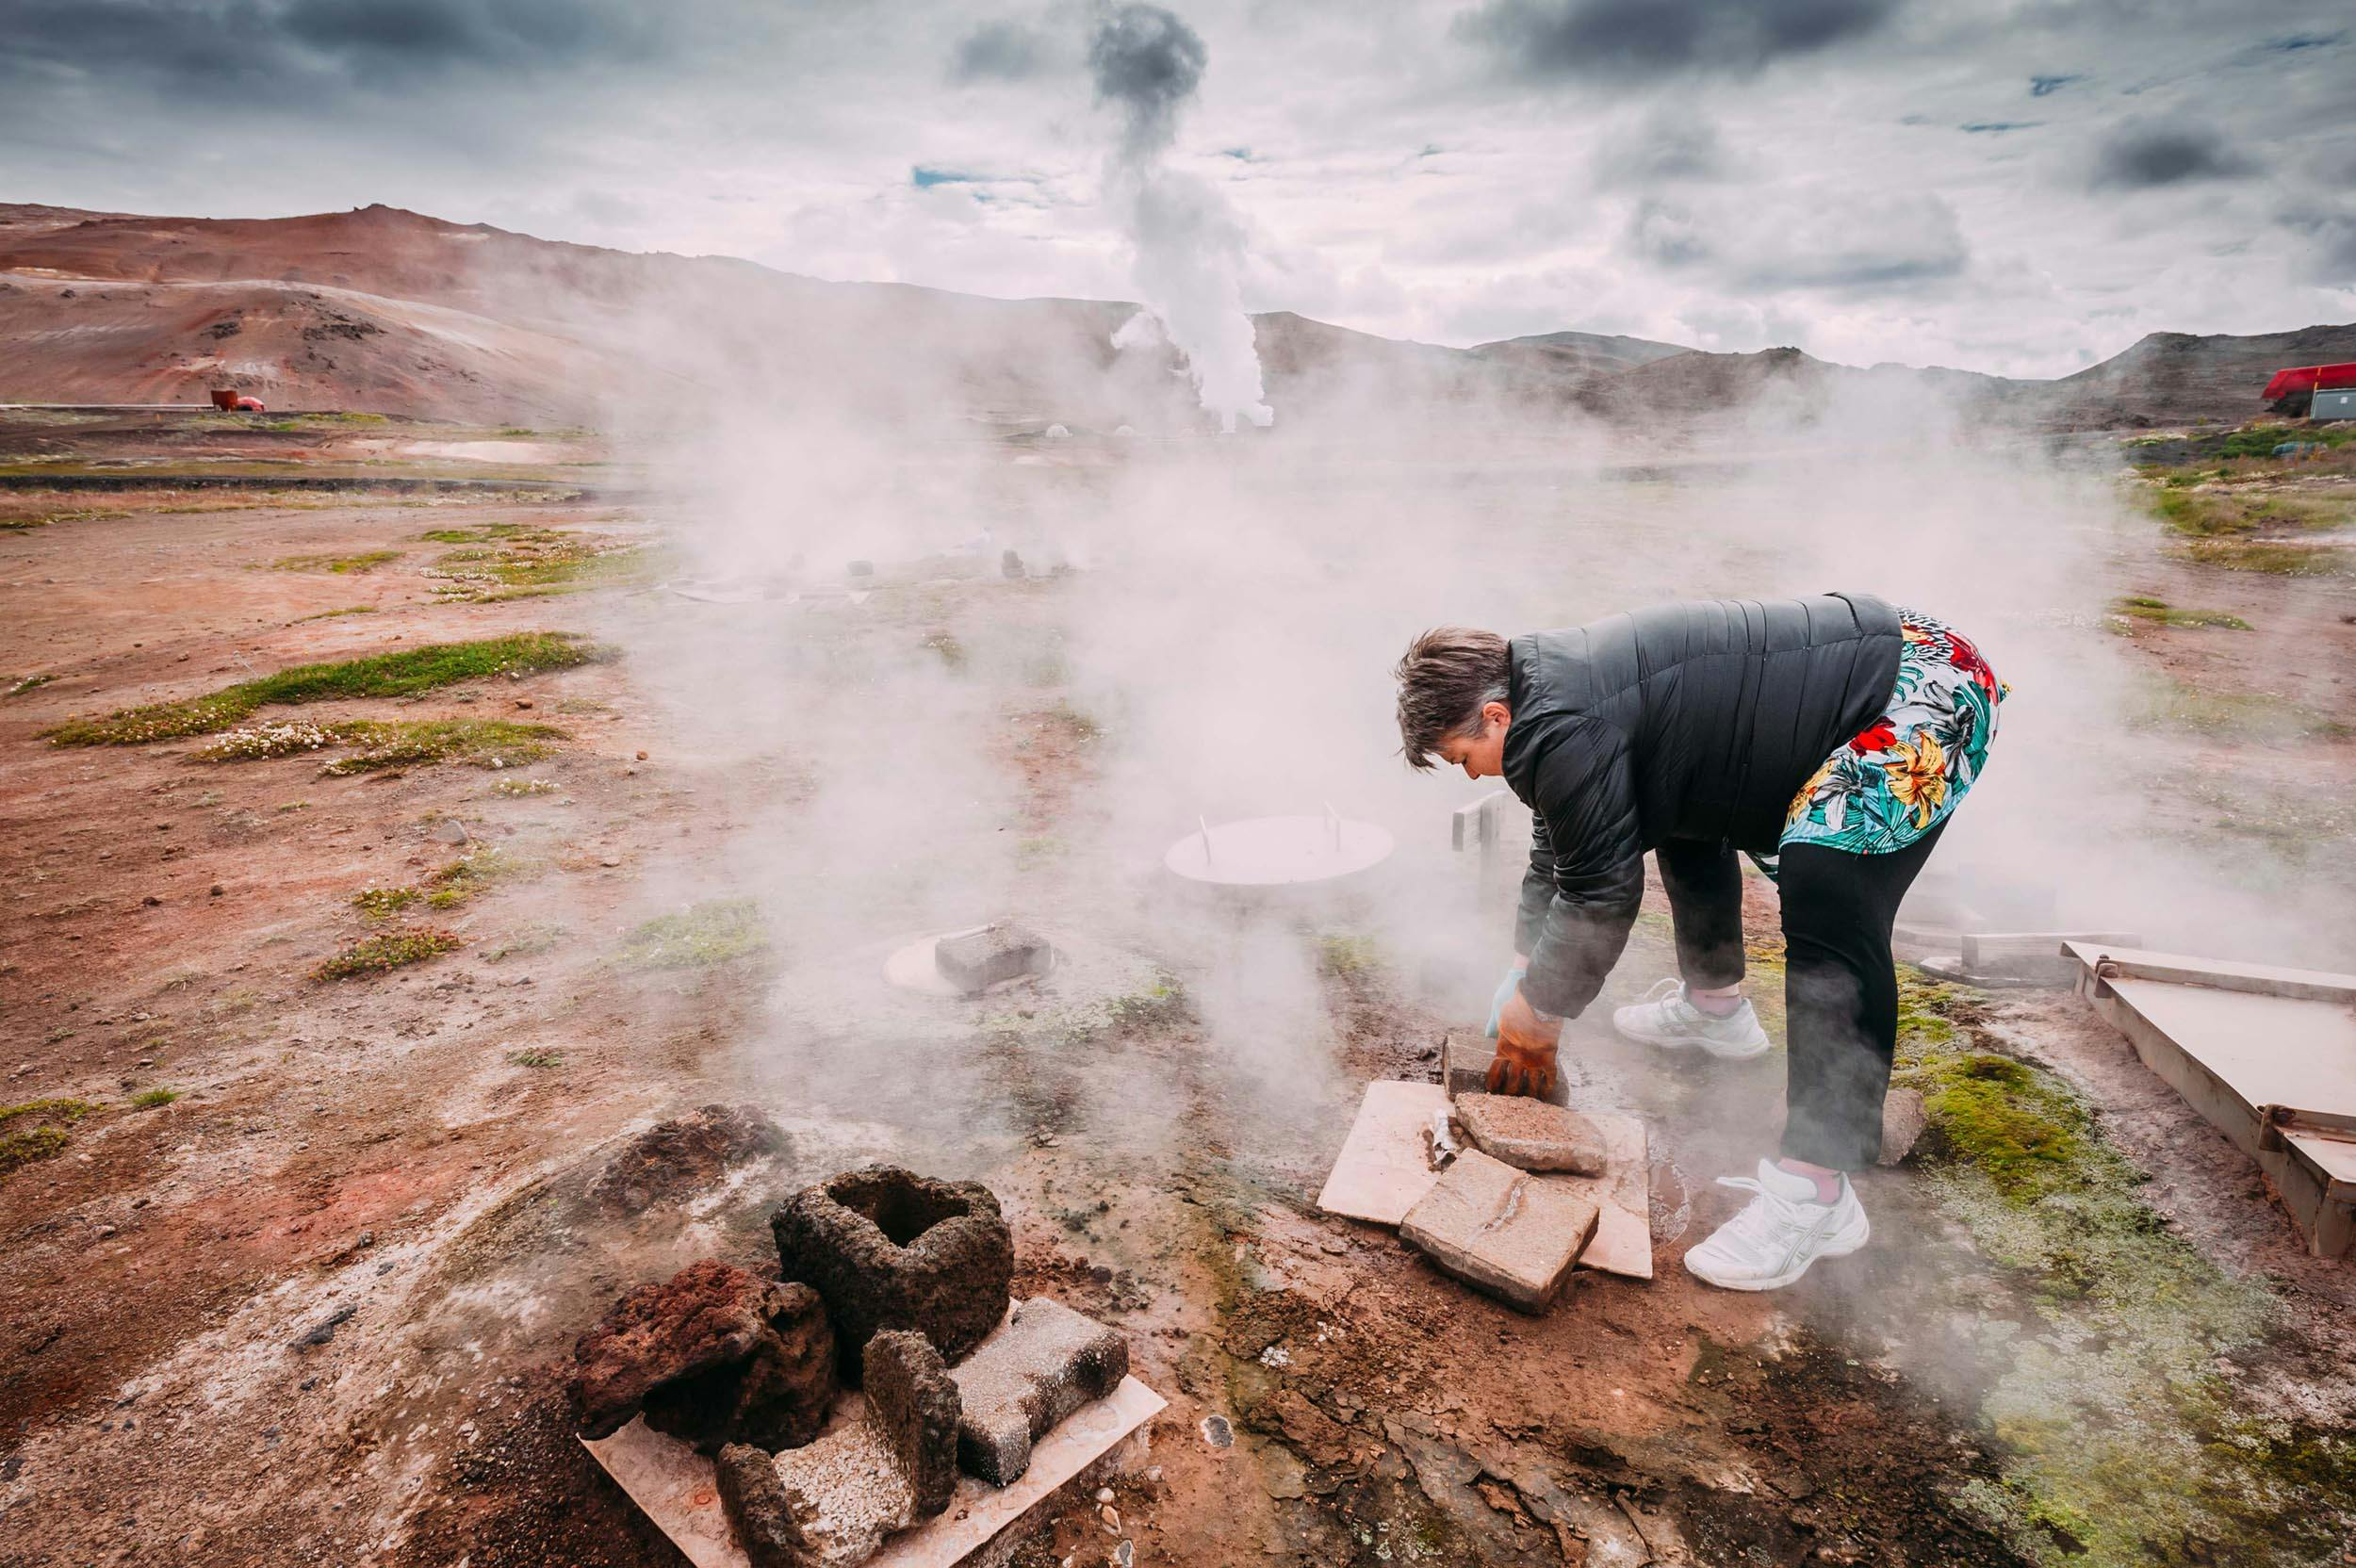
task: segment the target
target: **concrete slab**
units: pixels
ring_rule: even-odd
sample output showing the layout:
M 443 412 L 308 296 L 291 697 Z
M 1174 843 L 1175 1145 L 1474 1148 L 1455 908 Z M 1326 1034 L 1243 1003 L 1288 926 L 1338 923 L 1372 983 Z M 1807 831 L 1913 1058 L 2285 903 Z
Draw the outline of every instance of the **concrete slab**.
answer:
M 1342 1150 L 1318 1198 L 1318 1207 L 1327 1214 L 1395 1227 L 1438 1178 L 1426 1154 L 1425 1132 L 1433 1112 L 1447 1108 L 1448 1097 L 1439 1085 L 1384 1080 L 1370 1083 Z
M 1426 1254 L 1441 1269 L 1524 1312 L 1541 1313 L 1549 1305 L 1597 1227 L 1601 1208 L 1593 1197 L 1538 1174 L 1517 1169 L 1473 1149 L 1458 1157 L 1399 1225 L 1399 1237 Z
M 1495 1042 L 1476 1030 L 1448 1031 L 1443 1041 L 1443 1081 L 1450 1100 L 1467 1094 L 1486 1092 L 1486 1072 L 1495 1055 Z M 1552 1104 L 1568 1106 L 1569 1101 L 1567 1075 L 1559 1075 L 1553 1089 L 1544 1098 Z
M 943 1513 L 888 1539 L 867 1568 L 995 1568 L 1078 1492 L 1093 1488 L 1109 1469 L 1141 1458 L 1141 1428 L 1167 1405 L 1159 1395 L 1132 1376 L 1105 1398 L 1083 1406 L 1033 1446 L 1030 1467 L 1020 1480 L 1003 1490 L 964 1477 Z M 590 1453 L 695 1568 L 749 1568 L 749 1560 L 734 1539 L 722 1509 L 713 1462 L 679 1441 L 651 1431 L 635 1420 L 609 1438 L 581 1441 Z M 837 1421 L 864 1420 L 863 1400 L 855 1395 L 845 1398 Z
M 1440 1085 L 1378 1081 L 1369 1083 L 1357 1118 L 1317 1200 L 1320 1211 L 1338 1217 L 1396 1227 L 1439 1179 L 1425 1154 L 1424 1132 L 1432 1111 L 1448 1104 L 1446 1091 Z M 1600 1210 L 1595 1236 L 1579 1259 L 1579 1266 L 1642 1280 L 1653 1278 L 1647 1134 L 1640 1119 L 1612 1112 L 1584 1112 L 1603 1135 L 1608 1157 L 1605 1173 L 1593 1177 L 1549 1175 L 1548 1182 L 1567 1184 L 1596 1201 Z
M 941 935 L 936 943 L 935 961 L 941 975 L 962 994 L 973 995 L 1007 981 L 1048 972 L 1054 966 L 1054 952 L 1045 939 L 1027 928 L 1007 921 Z
M 2063 944 L 2082 968 L 2078 989 L 2133 1044 L 2140 1059 L 2258 1164 L 2316 1256 L 2342 1257 L 2356 1248 L 2356 975 L 2225 962 L 2172 954 L 2073 941 Z

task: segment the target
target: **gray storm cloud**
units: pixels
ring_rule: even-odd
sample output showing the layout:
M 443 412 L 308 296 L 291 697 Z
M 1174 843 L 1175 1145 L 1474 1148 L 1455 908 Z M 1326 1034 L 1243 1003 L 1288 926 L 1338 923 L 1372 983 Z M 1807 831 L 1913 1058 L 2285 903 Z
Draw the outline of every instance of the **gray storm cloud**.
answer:
M 2239 178 L 2257 172 L 2255 163 L 2233 149 L 2216 129 L 2200 123 L 2130 122 L 2106 138 L 2098 150 L 2092 184 L 2101 188 L 2143 189 L 2203 180 Z
M 1181 18 L 1160 7 L 1130 3 L 1101 13 L 1088 55 L 1099 102 L 1119 111 L 1122 128 L 1106 166 L 1106 195 L 1121 211 L 1135 250 L 1134 278 L 1144 310 L 1114 335 L 1117 349 L 1149 349 L 1163 337 L 1183 356 L 1202 406 L 1231 433 L 1241 420 L 1264 427 L 1271 422 L 1251 319 L 1242 307 L 1239 282 L 1246 234 L 1220 193 L 1204 180 L 1166 167 L 1181 113 L 1195 97 L 1209 57 L 1203 40 Z

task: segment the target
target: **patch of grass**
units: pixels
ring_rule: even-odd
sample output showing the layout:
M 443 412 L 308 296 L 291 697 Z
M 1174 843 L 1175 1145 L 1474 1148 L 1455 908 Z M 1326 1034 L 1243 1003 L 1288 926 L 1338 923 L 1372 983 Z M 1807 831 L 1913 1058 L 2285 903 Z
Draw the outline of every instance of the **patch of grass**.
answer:
M 633 928 L 626 937 L 616 963 L 630 970 L 669 970 L 711 967 L 763 951 L 769 942 L 757 903 L 749 898 L 702 901 L 680 912 L 655 917 Z
M 2331 714 L 2269 694 L 2202 691 L 2180 681 L 2166 679 L 2152 683 L 2129 713 L 2130 722 L 2142 727 L 2183 730 L 2220 739 L 2274 742 L 2296 740 L 2339 740 L 2356 732 L 2356 727 Z
M 2250 623 L 2235 615 L 2222 612 L 2179 609 L 2150 596 L 2128 596 L 2114 601 L 2110 612 L 2127 628 L 2138 622 L 2178 628 L 2251 630 Z
M 329 610 L 299 617 L 287 624 L 298 625 L 315 621 L 377 612 L 377 606 L 360 605 Z
M 43 733 L 56 745 L 133 744 L 220 731 L 237 725 L 264 706 L 353 698 L 408 696 L 467 680 L 574 667 L 612 656 L 609 651 L 572 632 L 528 632 L 469 642 L 428 645 L 341 662 L 300 665 L 194 697 L 116 711 L 103 718 L 75 719 Z
M 2254 572 L 2284 576 L 2324 578 L 2356 578 L 2356 549 L 2330 545 L 2261 540 L 2203 538 L 2192 540 L 2177 552 L 2184 560 L 2226 570 Z
M 528 797 L 557 792 L 559 786 L 552 781 L 536 778 L 524 779 L 501 779 L 493 786 L 496 792 L 503 796 L 515 797 Z
M 547 758 L 567 732 L 554 727 L 470 718 L 423 721 L 358 721 L 336 727 L 339 738 L 360 749 L 326 764 L 321 772 L 334 776 L 348 776 L 387 768 L 451 761 L 494 769 L 520 765 Z
M 179 1099 L 179 1091 L 165 1086 L 155 1086 L 139 1092 L 130 1097 L 129 1103 L 138 1109 L 158 1108 Z
M 2290 441 L 2307 442 L 2331 449 L 2356 440 L 2356 427 L 2330 424 L 2302 428 L 2269 424 L 2245 427 L 2226 436 L 2217 448 L 2217 455 L 2224 459 L 2273 457 L 2275 447 Z
M 563 1058 L 560 1053 L 544 1050 L 523 1050 L 509 1053 L 507 1058 L 510 1063 L 521 1067 L 538 1069 L 553 1069 L 563 1066 Z
M 419 536 L 426 542 L 445 544 L 474 544 L 512 538 L 525 531 L 525 525 L 515 523 L 486 523 L 466 528 L 442 528 L 427 531 Z
M 380 974 L 458 950 L 465 943 L 456 934 L 437 927 L 422 926 L 370 937 L 352 944 L 316 968 L 313 978 L 321 981 L 334 981 Z
M 2173 532 L 2196 538 L 2228 538 L 2290 531 L 2327 531 L 2356 523 L 2356 503 L 2335 498 L 2168 486 L 2152 497 L 2151 509 Z
M 371 887 L 363 889 L 352 895 L 351 904 L 369 919 L 387 919 L 418 901 L 422 895 L 418 890 L 409 887 Z
M 1379 970 L 1381 959 L 1380 948 L 1374 939 L 1364 935 L 1334 932 L 1320 935 L 1317 940 L 1318 968 L 1329 978 L 1352 978 Z
M 444 555 L 425 575 L 443 580 L 435 594 L 443 602 L 500 602 L 512 599 L 581 591 L 644 575 L 652 558 L 643 547 L 585 538 L 560 530 L 520 529 L 474 542 L 492 544 L 493 547 L 456 550 Z
M 326 572 L 340 575 L 368 572 L 401 558 L 402 551 L 384 549 L 345 556 L 324 555 L 300 555 L 281 558 L 271 564 L 272 569 L 298 572 Z
M 23 1166 L 55 1155 L 66 1146 L 67 1129 L 95 1108 L 89 1102 L 62 1098 L 40 1100 L 0 1107 L 0 1180 Z
M 6 695 L 11 697 L 22 695 L 52 682 L 57 678 L 53 674 L 43 673 L 25 677 L 16 681 L 8 689 Z

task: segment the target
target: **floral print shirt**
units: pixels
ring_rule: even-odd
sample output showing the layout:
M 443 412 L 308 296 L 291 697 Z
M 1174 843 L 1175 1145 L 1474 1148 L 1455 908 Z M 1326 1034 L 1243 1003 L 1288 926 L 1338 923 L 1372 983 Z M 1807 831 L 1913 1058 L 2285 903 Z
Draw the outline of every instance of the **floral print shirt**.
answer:
M 1996 730 L 2000 705 L 2008 692 L 1970 641 L 1942 622 L 1901 607 L 1897 612 L 1905 641 L 1893 694 L 1879 719 L 1833 753 L 1801 789 L 1790 806 L 1779 846 L 1807 843 L 1861 854 L 1890 853 L 1914 843 L 1947 816 L 1980 775 Z

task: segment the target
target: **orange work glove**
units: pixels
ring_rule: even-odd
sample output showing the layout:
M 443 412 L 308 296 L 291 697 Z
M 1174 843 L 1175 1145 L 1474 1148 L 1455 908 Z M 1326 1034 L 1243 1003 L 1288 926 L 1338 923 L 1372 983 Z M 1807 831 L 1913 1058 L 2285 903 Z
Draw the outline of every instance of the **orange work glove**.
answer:
M 1499 1012 L 1497 1051 L 1486 1074 L 1485 1086 L 1492 1092 L 1544 1099 L 1553 1088 L 1559 1072 L 1557 1052 L 1562 1021 L 1536 1013 L 1517 988 Z

